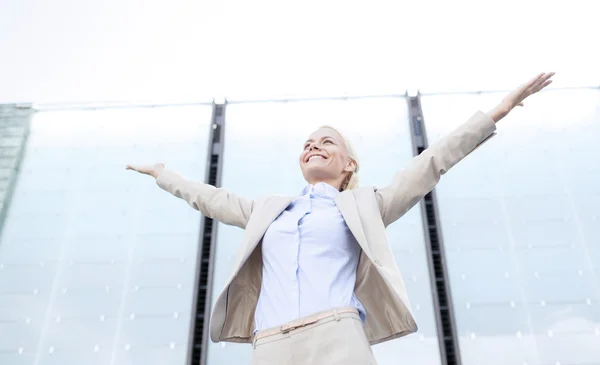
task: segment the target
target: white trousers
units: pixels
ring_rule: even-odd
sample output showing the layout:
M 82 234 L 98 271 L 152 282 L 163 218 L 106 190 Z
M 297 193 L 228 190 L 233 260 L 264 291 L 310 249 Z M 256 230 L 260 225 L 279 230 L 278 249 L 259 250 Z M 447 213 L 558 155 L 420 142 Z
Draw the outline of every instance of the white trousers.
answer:
M 330 316 L 308 325 L 283 333 L 279 333 L 262 338 L 257 334 L 258 339 L 253 342 L 254 351 L 251 365 L 377 365 L 364 331 L 362 321 L 357 313 L 336 313 L 332 311 Z

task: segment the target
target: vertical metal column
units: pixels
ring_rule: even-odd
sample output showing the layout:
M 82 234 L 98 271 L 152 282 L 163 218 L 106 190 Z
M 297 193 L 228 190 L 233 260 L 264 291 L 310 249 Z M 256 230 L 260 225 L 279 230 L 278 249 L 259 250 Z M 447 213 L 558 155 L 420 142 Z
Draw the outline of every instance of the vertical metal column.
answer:
M 195 365 L 204 365 L 207 361 L 207 347 L 209 335 L 210 304 L 212 289 L 212 277 L 214 261 L 214 246 L 216 242 L 216 223 L 211 219 L 203 216 L 201 225 L 200 246 L 200 253 L 197 266 L 195 296 L 194 306 L 196 314 L 190 338 L 192 342 L 189 347 L 188 364 Z M 208 157 L 205 182 L 210 185 L 219 187 L 221 183 L 223 144 L 226 102 L 221 104 L 213 102 L 213 110 L 211 128 L 209 136 Z
M 450 289 L 440 224 L 438 214 L 435 190 L 433 190 L 421 201 L 422 213 L 431 283 L 442 363 L 444 365 L 460 365 L 461 361 Z M 420 94 L 413 96 L 407 95 L 409 114 L 409 120 L 413 146 L 413 152 L 416 157 L 428 147 L 426 132 L 420 98 Z

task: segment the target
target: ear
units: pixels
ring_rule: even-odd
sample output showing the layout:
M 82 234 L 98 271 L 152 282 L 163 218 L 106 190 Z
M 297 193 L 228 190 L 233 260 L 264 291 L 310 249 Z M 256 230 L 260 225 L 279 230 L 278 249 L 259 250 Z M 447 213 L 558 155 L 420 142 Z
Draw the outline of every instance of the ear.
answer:
M 356 163 L 354 160 L 350 159 L 349 160 L 349 161 L 344 169 L 345 172 L 355 172 L 356 170 Z

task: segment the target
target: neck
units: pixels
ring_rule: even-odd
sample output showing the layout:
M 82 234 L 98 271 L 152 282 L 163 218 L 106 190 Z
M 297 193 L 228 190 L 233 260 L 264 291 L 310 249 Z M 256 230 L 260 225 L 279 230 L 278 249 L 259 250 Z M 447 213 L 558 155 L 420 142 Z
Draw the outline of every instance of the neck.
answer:
M 309 184 L 314 185 L 321 182 L 328 184 L 334 187 L 339 190 L 340 190 L 342 184 L 344 179 L 344 176 L 341 177 L 337 179 L 312 179 L 309 181 L 307 181 Z

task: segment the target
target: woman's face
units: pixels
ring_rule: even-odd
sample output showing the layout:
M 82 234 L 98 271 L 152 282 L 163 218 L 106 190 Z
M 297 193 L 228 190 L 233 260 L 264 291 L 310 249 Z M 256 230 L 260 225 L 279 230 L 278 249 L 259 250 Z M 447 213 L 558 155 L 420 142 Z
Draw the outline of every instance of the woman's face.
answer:
M 299 159 L 301 170 L 306 181 L 311 184 L 321 181 L 327 182 L 335 186 L 339 186 L 347 173 L 354 170 L 355 164 L 349 157 L 342 138 L 338 133 L 329 128 L 320 128 L 310 135 L 304 145 Z

